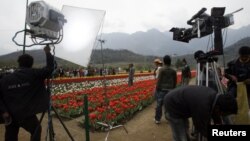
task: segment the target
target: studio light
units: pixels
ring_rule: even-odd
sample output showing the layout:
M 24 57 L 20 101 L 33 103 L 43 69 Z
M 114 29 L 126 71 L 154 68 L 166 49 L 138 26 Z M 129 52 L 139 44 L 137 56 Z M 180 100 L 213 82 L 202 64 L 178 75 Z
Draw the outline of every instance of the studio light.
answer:
M 59 38 L 59 32 L 63 27 L 63 26 L 66 21 L 63 14 L 61 12 L 54 8 L 50 6 L 46 3 L 43 1 L 34 1 L 36 2 L 31 2 L 28 8 L 27 12 L 27 16 L 26 21 L 30 28 L 30 32 L 33 38 L 34 37 L 38 37 L 51 39 L 55 39 Z

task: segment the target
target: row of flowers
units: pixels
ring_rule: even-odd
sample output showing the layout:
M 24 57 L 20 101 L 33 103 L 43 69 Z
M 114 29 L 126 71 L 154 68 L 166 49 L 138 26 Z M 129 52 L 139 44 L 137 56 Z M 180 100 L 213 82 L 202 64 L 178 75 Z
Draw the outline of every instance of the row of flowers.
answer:
M 104 78 L 105 77 L 100 78 L 100 77 L 84 79 L 68 79 L 54 80 L 53 84 L 54 83 L 52 91 L 52 101 L 53 105 L 57 110 L 60 115 L 66 117 L 77 117 L 83 115 L 83 98 L 86 94 L 88 97 L 88 108 L 90 120 L 90 125 L 95 129 L 104 129 L 103 125 L 97 123 L 118 124 L 125 121 L 133 116 L 137 111 L 141 110 L 153 102 L 153 93 L 155 86 L 155 80 L 152 74 L 142 74 L 140 75 L 136 75 L 134 81 L 134 85 L 129 87 L 127 84 L 127 76 L 111 76 Z M 177 82 L 180 82 L 181 76 L 178 72 Z
M 127 77 L 113 77 L 113 79 L 108 79 L 105 81 L 99 79 L 93 80 L 84 81 L 77 83 L 58 83 L 57 85 L 53 85 L 52 94 L 52 101 L 53 105 L 57 110 L 60 115 L 66 117 L 75 117 L 79 116 L 83 114 L 83 98 L 86 94 L 88 97 L 88 108 L 90 120 L 90 124 L 94 129 L 98 129 L 105 128 L 97 122 L 116 124 L 125 120 L 132 116 L 135 112 L 152 103 L 153 99 L 152 93 L 155 86 L 155 81 L 153 75 L 141 75 L 135 77 L 135 81 L 133 86 L 128 87 L 127 81 Z M 103 82 L 106 82 L 106 87 L 103 87 Z
M 103 87 L 105 82 L 106 87 L 107 86 L 116 86 L 129 83 L 128 82 L 128 76 L 126 75 L 117 75 L 115 76 L 97 77 L 81 78 L 65 79 L 61 79 L 53 80 L 52 83 L 52 93 L 55 95 L 59 94 L 63 94 L 72 92 L 98 87 L 96 88 Z M 137 74 L 134 78 L 134 82 L 137 82 L 145 80 L 149 80 L 154 78 L 152 74 Z

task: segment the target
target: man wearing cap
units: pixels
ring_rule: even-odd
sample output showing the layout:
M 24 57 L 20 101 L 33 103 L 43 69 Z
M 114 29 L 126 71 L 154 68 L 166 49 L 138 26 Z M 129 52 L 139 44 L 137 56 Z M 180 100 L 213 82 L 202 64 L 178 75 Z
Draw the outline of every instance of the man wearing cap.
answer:
M 170 91 L 176 87 L 177 78 L 177 74 L 175 70 L 172 68 L 171 67 L 171 59 L 169 55 L 165 55 L 163 59 L 164 65 L 163 67 L 159 69 L 159 74 L 157 79 L 156 88 L 156 100 L 157 104 L 155 114 L 155 123 L 158 124 L 159 124 L 162 116 L 163 102 L 164 96 Z
M 157 59 L 154 60 L 155 65 L 156 67 L 154 71 L 155 80 L 156 79 L 157 79 L 159 74 L 159 70 L 162 66 L 163 64 L 161 60 L 157 58 Z

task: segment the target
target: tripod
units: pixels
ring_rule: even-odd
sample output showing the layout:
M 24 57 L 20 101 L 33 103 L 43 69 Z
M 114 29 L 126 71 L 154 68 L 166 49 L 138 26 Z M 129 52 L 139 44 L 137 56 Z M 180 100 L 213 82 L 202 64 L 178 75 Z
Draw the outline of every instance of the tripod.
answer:
M 48 138 L 49 140 L 50 141 L 55 141 L 55 134 L 53 126 L 52 117 L 51 111 L 53 110 L 57 118 L 58 118 L 64 129 L 72 141 L 74 141 L 73 137 L 70 133 L 66 126 L 63 122 L 61 118 L 55 108 L 53 107 L 51 97 L 51 85 L 53 85 L 49 82 L 51 82 L 50 78 L 54 79 L 53 78 L 53 74 L 52 72 L 51 76 L 46 79 L 47 80 L 46 82 L 47 88 L 46 86 L 46 91 L 48 95 L 49 99 L 49 103 L 47 112 L 48 116 L 48 126 L 47 130 L 46 141 L 47 141 Z M 41 116 L 39 121 L 39 125 L 36 129 L 34 134 L 36 134 L 37 133 L 43 119 L 45 114 L 45 112 L 43 112 Z M 53 49 L 53 61 L 55 57 L 54 58 L 55 52 L 55 46 Z M 53 73 L 56 67 L 56 62 L 54 62 L 53 71 L 52 71 Z M 34 140 L 34 135 L 31 140 L 32 141 Z
M 48 126 L 47 130 L 46 141 L 49 137 L 49 141 L 55 141 L 55 134 L 53 126 L 51 111 L 49 109 L 48 114 Z M 61 118 L 56 110 L 52 105 L 51 108 L 54 112 L 57 118 L 58 118 L 64 129 L 72 141 L 74 141 L 74 139 L 72 135 L 70 133 L 66 126 L 63 122 Z M 41 126 L 41 123 L 44 117 L 45 113 L 46 112 L 43 112 L 39 121 L 39 122 Z M 31 140 L 33 141 L 33 139 Z M 47 136 L 48 135 L 50 136 Z
M 200 86 L 204 86 L 213 88 L 214 89 L 219 93 L 224 93 L 222 85 L 220 81 L 220 79 L 218 71 L 218 67 L 216 62 L 216 58 L 212 57 L 210 57 L 205 60 L 198 60 L 197 63 L 197 69 L 196 67 L 197 76 L 196 85 Z M 204 66 L 205 63 L 205 68 Z
M 212 56 L 208 56 L 208 57 L 200 59 L 200 58 L 197 59 L 197 63 L 196 70 L 197 74 L 196 85 L 200 86 L 204 86 L 212 88 L 217 91 L 218 94 L 223 94 L 224 92 L 220 79 L 218 71 L 218 67 L 216 61 L 217 63 L 217 58 L 216 58 Z M 197 140 L 200 141 L 206 141 L 206 138 L 201 135 L 201 134 L 196 132 L 194 126 L 192 126 L 192 132 L 191 134 L 196 136 Z M 214 104 L 213 105 L 214 107 Z

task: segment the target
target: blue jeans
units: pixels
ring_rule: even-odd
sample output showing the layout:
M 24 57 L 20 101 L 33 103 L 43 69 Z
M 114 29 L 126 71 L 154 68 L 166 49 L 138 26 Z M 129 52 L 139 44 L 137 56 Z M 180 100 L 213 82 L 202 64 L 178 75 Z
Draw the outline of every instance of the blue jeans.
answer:
M 155 116 L 155 120 L 160 121 L 162 116 L 162 111 L 164 96 L 169 92 L 157 91 L 156 91 L 155 95 L 157 104 L 156 109 Z
M 189 128 L 189 122 L 187 118 L 174 118 L 170 116 L 166 111 L 165 114 L 165 118 L 168 120 L 172 131 L 173 141 L 190 141 L 188 132 Z

